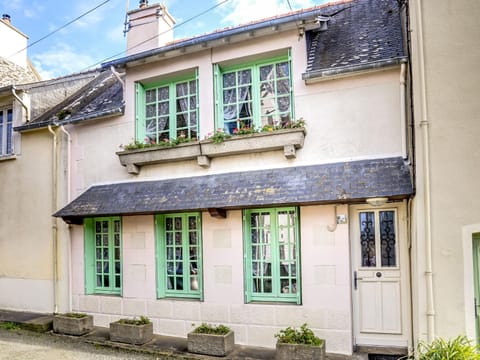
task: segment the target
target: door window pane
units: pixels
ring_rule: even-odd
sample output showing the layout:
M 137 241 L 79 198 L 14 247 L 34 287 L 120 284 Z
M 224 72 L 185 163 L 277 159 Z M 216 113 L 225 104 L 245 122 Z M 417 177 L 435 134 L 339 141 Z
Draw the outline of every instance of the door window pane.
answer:
M 363 267 L 376 267 L 375 225 L 375 216 L 374 212 L 362 212 L 359 214 L 360 218 L 360 232 L 361 254 L 361 263 Z
M 396 260 L 396 243 L 395 220 L 395 211 L 380 211 L 380 234 L 381 242 L 382 266 L 389 267 L 394 267 L 397 265 Z

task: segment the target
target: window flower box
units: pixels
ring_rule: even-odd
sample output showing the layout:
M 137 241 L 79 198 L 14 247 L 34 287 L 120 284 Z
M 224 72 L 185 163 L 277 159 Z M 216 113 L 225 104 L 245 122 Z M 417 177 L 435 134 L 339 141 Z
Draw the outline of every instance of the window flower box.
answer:
M 201 150 L 202 155 L 211 158 L 231 155 L 270 151 L 283 149 L 285 157 L 290 159 L 296 157 L 296 150 L 303 147 L 306 130 L 305 128 L 294 128 L 290 129 L 286 129 L 248 134 L 249 135 L 241 135 L 233 136 L 221 142 L 216 143 L 212 140 L 205 140 L 200 142 Z
M 191 160 L 196 158 L 201 155 L 200 150 L 199 142 L 193 142 L 191 143 L 186 143 L 177 145 L 173 147 L 165 146 L 158 146 L 139 149 L 122 151 L 116 153 L 119 157 L 120 162 L 122 165 L 127 167 L 127 171 L 132 174 L 139 174 L 141 166 L 183 160 Z
M 110 341 L 125 343 L 137 345 L 142 345 L 150 341 L 153 337 L 153 324 L 145 317 L 141 317 L 141 320 L 129 319 L 121 319 L 118 321 L 110 323 Z
M 93 316 L 81 313 L 67 313 L 65 314 L 58 314 L 54 316 L 53 321 L 53 328 L 54 332 L 62 334 L 70 335 L 79 336 L 86 334 L 93 330 Z
M 234 332 L 228 328 L 222 325 L 215 327 L 206 324 L 202 324 L 187 335 L 188 345 L 188 351 L 192 353 L 216 356 L 227 356 L 234 348 L 235 341 L 234 340 Z

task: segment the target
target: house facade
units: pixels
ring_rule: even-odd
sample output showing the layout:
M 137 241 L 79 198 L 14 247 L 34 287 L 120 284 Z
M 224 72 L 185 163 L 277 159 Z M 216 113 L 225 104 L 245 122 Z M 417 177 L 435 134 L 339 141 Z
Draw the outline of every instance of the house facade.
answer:
M 138 52 L 133 49 L 140 33 L 162 33 L 175 23 L 164 6 L 156 4 L 132 11 L 129 17 L 157 20 L 130 28 L 131 48 L 126 57 L 106 63 L 65 100 L 52 105 L 30 120 L 13 126 L 25 147 L 29 135 L 51 161 L 50 175 L 44 175 L 44 188 L 57 189 L 38 202 L 49 205 L 37 211 L 55 216 L 41 225 L 54 256 L 47 274 L 46 301 L 40 310 L 2 300 L 4 307 L 58 312 L 70 310 L 94 314 L 96 325 L 105 326 L 121 317 L 146 315 L 154 322 L 154 333 L 185 337 L 195 323 L 222 323 L 234 329 L 237 344 L 274 347 L 274 334 L 281 328 L 307 323 L 326 343 L 328 353 L 350 354 L 355 350 L 390 347 L 404 354 L 412 345 L 410 262 L 410 218 L 413 189 L 407 107 L 407 76 L 402 23 L 402 7 L 394 0 L 352 0 L 325 5 L 177 42 L 159 43 Z M 10 163 L 18 167 L 24 155 Z M 28 166 L 35 161 L 36 147 Z M 154 29 L 142 29 L 152 23 Z M 36 143 L 43 136 L 45 144 Z
M 414 98 L 416 177 L 417 181 L 415 203 L 412 219 L 414 228 L 412 243 L 414 291 L 413 301 L 415 339 L 430 341 L 437 337 L 451 338 L 464 334 L 479 343 L 478 307 L 479 301 L 478 239 L 480 214 L 476 202 L 480 194 L 477 186 L 479 153 L 476 138 L 479 131 L 479 115 L 478 92 L 479 74 L 476 69 L 480 54 L 477 44 L 480 30 L 477 19 L 480 13 L 479 3 L 464 1 L 450 3 L 446 2 L 410 1 L 413 87 Z

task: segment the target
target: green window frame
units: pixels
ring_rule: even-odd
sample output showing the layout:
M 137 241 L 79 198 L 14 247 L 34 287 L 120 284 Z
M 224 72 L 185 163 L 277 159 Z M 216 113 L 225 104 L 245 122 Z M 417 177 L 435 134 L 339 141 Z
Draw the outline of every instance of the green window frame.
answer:
M 203 300 L 203 276 L 202 253 L 201 222 L 201 214 L 197 212 L 187 213 L 163 214 L 155 216 L 156 232 L 157 279 L 157 298 L 172 297 L 191 298 Z M 184 271 L 184 269 L 189 269 L 189 271 Z
M 199 136 L 199 123 L 198 74 L 196 73 L 166 81 L 149 84 L 136 83 L 136 140 L 143 143 L 144 142 L 153 144 L 182 137 L 184 138 L 197 139 Z
M 268 208 L 244 210 L 244 243 L 245 275 L 245 294 L 247 303 L 256 301 L 261 302 L 284 302 L 301 304 L 300 244 L 298 208 L 294 207 L 284 207 L 282 208 Z
M 274 126 L 285 126 L 294 118 L 293 99 L 293 85 L 291 75 L 291 58 L 289 53 L 288 55 L 255 62 L 246 63 L 234 66 L 223 67 L 217 63 L 214 67 L 216 102 L 216 127 L 222 129 L 225 133 L 233 134 L 242 128 L 261 128 L 267 125 Z
M 87 218 L 84 222 L 85 246 L 85 263 L 86 279 L 85 288 L 86 294 L 108 294 L 121 295 L 123 278 L 122 271 L 122 226 L 120 217 L 98 217 L 94 218 Z

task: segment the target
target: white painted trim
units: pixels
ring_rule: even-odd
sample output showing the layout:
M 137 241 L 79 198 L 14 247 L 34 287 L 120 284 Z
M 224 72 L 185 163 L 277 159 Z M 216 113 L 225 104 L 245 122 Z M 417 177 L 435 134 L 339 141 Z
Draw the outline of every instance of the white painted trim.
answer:
M 462 227 L 462 235 L 464 266 L 464 299 L 465 307 L 464 311 L 465 317 L 465 333 L 469 339 L 476 339 L 476 334 L 474 300 L 474 279 L 473 256 L 472 238 L 474 233 L 480 233 L 480 224 L 470 224 Z

